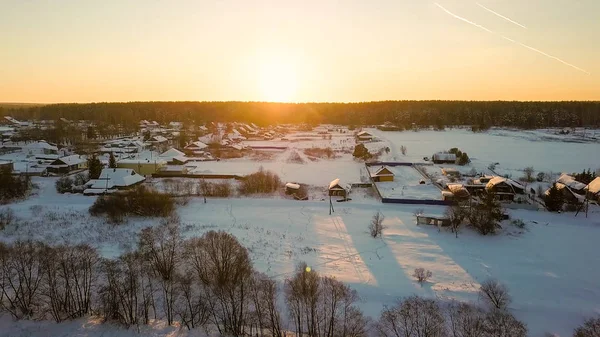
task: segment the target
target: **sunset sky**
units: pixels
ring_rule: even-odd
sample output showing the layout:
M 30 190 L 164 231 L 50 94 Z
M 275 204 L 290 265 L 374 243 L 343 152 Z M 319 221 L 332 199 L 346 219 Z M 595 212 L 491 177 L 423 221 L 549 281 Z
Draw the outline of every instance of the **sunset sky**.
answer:
M 302 1 L 270 0 L 207 1 L 199 0 L 1 0 L 0 8 L 0 102 L 82 102 L 151 100 L 326 101 L 352 102 L 359 101 L 414 99 L 513 100 L 600 100 L 600 0 L 432 0 L 306 0 Z

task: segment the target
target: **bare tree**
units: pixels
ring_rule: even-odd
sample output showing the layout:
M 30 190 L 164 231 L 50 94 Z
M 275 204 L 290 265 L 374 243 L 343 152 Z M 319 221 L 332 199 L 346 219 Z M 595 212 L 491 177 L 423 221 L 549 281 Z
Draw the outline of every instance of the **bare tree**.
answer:
M 533 182 L 534 180 L 533 176 L 534 170 L 534 168 L 532 167 L 527 167 L 523 169 L 525 176 L 522 178 L 527 182 Z
M 451 231 L 455 233 L 456 238 L 458 238 L 458 234 L 464 222 L 469 216 L 469 207 L 464 203 L 458 203 L 448 207 L 445 212 L 446 217 L 450 220 Z
M 263 274 L 255 272 L 252 278 L 251 287 L 251 295 L 255 320 L 262 335 L 265 330 L 270 332 L 270 336 L 283 336 L 282 323 L 282 319 L 280 315 L 280 311 L 277 304 L 278 296 L 278 290 L 276 282 L 274 280 Z
M 479 308 L 467 303 L 458 303 L 454 302 L 449 305 L 448 310 L 448 320 L 450 337 L 477 337 L 484 336 L 485 332 L 485 312 Z
M 591 318 L 585 321 L 583 325 L 575 329 L 573 337 L 600 337 L 600 317 L 596 318 Z
M 376 330 L 381 337 L 441 337 L 445 335 L 445 319 L 440 308 L 434 300 L 426 299 L 417 296 L 413 296 L 399 301 L 394 307 L 385 307 L 381 314 L 378 322 L 375 326 Z
M 511 314 L 505 311 L 493 310 L 486 315 L 485 325 L 486 337 L 526 337 L 528 331 L 526 325 L 518 320 Z
M 402 145 L 401 144 L 400 150 L 403 155 L 406 155 L 407 151 L 407 150 L 406 146 Z
M 511 302 L 511 298 L 507 287 L 501 283 L 497 280 L 493 279 L 488 279 L 482 283 L 479 292 L 479 296 L 481 300 L 482 300 L 493 308 L 500 310 L 505 310 Z
M 0 283 L 1 299 L 0 304 L 1 308 L 7 311 L 16 319 L 28 319 L 35 318 L 36 308 L 42 306 L 41 290 L 41 286 L 43 278 L 43 269 L 42 254 L 44 245 L 38 242 L 28 241 L 17 241 L 11 247 L 0 243 Z
M 383 222 L 385 218 L 382 213 L 378 211 L 375 215 L 373 215 L 372 219 L 369 225 L 369 231 L 370 235 L 374 238 L 381 237 L 382 233 L 385 228 L 383 225 Z
M 306 335 L 310 337 L 318 337 L 318 304 L 321 290 L 318 273 L 307 268 L 306 263 L 300 263 L 297 267 L 293 278 L 286 280 L 285 285 L 285 300 L 289 311 L 290 317 L 294 322 L 296 330 L 296 336 L 301 336 Z
M 207 323 L 210 317 L 209 307 L 207 305 L 202 295 L 202 291 L 199 284 L 194 277 L 195 273 L 191 270 L 176 275 L 176 286 L 178 290 L 178 296 L 176 300 L 174 309 L 175 313 L 180 319 L 182 324 L 185 325 L 188 330 L 203 326 Z
M 169 325 L 173 324 L 174 318 L 175 284 L 174 280 L 177 267 L 181 259 L 181 249 L 183 241 L 180 234 L 178 223 L 168 221 L 155 228 L 150 227 L 143 229 L 140 234 L 139 249 L 141 254 L 150 264 L 155 274 L 159 279 L 163 292 L 166 318 Z
M 426 270 L 423 268 L 416 268 L 414 271 L 413 275 L 422 286 L 432 275 L 432 273 L 430 270 Z
M 241 245 L 234 236 L 222 231 L 211 231 L 206 233 L 200 238 L 194 238 L 186 242 L 186 254 L 204 289 L 206 301 L 212 311 L 212 319 L 221 334 L 243 335 L 249 313 L 249 287 L 253 271 L 253 267 L 246 248 Z

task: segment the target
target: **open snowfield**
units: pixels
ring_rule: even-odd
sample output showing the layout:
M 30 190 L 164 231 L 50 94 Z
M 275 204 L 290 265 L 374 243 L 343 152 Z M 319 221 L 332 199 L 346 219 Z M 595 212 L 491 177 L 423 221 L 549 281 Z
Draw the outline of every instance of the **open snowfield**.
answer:
M 467 153 L 473 162 L 471 166 L 482 172 L 492 163 L 499 163 L 495 171 L 501 174 L 511 174 L 515 178 L 522 176 L 522 169 L 531 165 L 537 171 L 560 173 L 561 172 L 580 172 L 584 169 L 590 168 L 594 170 L 600 168 L 600 141 L 590 139 L 586 142 L 577 138 L 573 141 L 574 137 L 557 136 L 543 130 L 537 131 L 523 131 L 500 129 L 493 129 L 487 132 L 475 133 L 465 129 L 451 129 L 444 131 L 422 131 L 386 132 L 374 129 L 367 130 L 384 141 L 390 142 L 390 160 L 422 162 L 424 157 L 431 157 L 433 153 L 456 147 Z M 407 146 L 407 153 L 404 157 L 400 152 L 400 145 Z
M 538 336 L 547 331 L 566 336 L 587 316 L 600 312 L 600 289 L 598 285 L 600 257 L 597 253 L 597 243 L 600 238 L 600 214 L 594 213 L 587 218 L 570 214 L 552 214 L 545 212 L 511 211 L 512 218 L 522 218 L 527 224 L 525 231 L 518 229 L 507 223 L 503 232 L 498 236 L 482 237 L 466 229 L 457 239 L 447 231 L 438 232 L 437 228 L 416 226 L 413 214 L 416 206 L 384 205 L 374 200 L 335 204 L 335 211 L 330 217 L 327 202 L 305 202 L 271 199 L 210 199 L 206 205 L 198 198 L 178 209 L 185 237 L 197 236 L 210 229 L 220 229 L 234 234 L 250 251 L 252 259 L 257 269 L 283 281 L 299 261 L 306 261 L 315 271 L 336 277 L 357 289 L 363 300 L 361 307 L 370 315 L 377 316 L 383 305 L 392 303 L 396 298 L 413 294 L 439 298 L 477 301 L 478 284 L 490 276 L 507 284 L 514 298 L 511 308 L 518 317 L 528 323 L 532 336 Z M 138 232 L 144 227 L 158 224 L 158 220 L 131 219 L 127 224 L 114 227 L 88 215 L 86 210 L 95 198 L 76 195 L 55 195 L 52 178 L 34 178 L 40 186 L 39 194 L 26 201 L 9 206 L 21 217 L 30 221 L 18 228 L 10 227 L 2 232 L 2 241 L 31 238 L 52 242 L 89 243 L 97 247 L 105 256 L 113 257 L 135 246 Z M 371 217 L 378 209 L 384 214 L 386 230 L 382 239 L 372 239 L 365 229 Z M 418 266 L 434 272 L 431 281 L 421 288 L 411 275 Z M 428 214 L 443 214 L 444 207 L 428 206 L 423 208 Z M 14 323 L 13 328 L 19 330 L 25 323 Z

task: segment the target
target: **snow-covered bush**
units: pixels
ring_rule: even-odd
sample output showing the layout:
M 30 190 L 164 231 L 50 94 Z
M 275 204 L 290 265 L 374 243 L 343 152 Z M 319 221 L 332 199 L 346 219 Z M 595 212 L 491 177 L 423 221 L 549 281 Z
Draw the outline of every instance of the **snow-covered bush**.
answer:
M 16 176 L 12 175 L 12 170 L 4 168 L 0 170 L 0 204 L 5 204 L 11 202 L 15 200 L 22 199 L 28 196 L 34 186 L 33 186 L 29 177 L 20 176 Z
M 86 184 L 89 180 L 88 175 L 85 173 L 82 172 L 77 174 L 73 177 L 73 185 L 76 186 L 82 186 Z
M 432 272 L 423 268 L 417 268 L 414 270 L 413 277 L 415 277 L 420 284 L 426 283 L 428 279 L 432 277 Z
M 122 222 L 125 217 L 131 215 L 142 216 L 165 217 L 172 215 L 175 210 L 175 203 L 173 197 L 167 194 L 159 192 L 141 185 L 132 190 L 122 193 L 107 195 L 98 197 L 94 203 L 89 209 L 90 214 L 94 216 L 106 215 L 111 222 L 118 223 Z
M 66 176 L 63 176 L 57 180 L 55 184 L 56 190 L 57 192 L 62 194 L 64 193 L 71 192 L 72 190 L 73 185 L 73 181 L 70 177 Z
M 493 279 L 489 279 L 481 283 L 479 294 L 479 298 L 484 302 L 488 304 L 491 308 L 501 310 L 505 310 L 511 302 L 511 297 L 509 293 L 508 288 L 497 280 Z
M 280 179 L 278 175 L 270 171 L 266 170 L 261 167 L 258 172 L 256 172 L 245 177 L 241 182 L 239 189 L 240 194 L 245 195 L 255 194 L 262 193 L 271 193 L 279 189 L 282 184 Z

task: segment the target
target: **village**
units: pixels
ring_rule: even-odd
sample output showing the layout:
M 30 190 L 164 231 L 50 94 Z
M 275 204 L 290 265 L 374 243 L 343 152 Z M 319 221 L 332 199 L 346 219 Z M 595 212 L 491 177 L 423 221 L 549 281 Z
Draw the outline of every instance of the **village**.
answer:
M 581 260 L 596 248 L 600 215 L 600 179 L 597 175 L 597 142 L 579 143 L 559 140 L 561 130 L 541 130 L 523 137 L 520 131 L 500 129 L 478 134 L 460 127 L 439 131 L 428 129 L 388 131 L 389 125 L 366 126 L 287 124 L 264 126 L 240 122 L 210 122 L 192 126 L 177 121 L 166 123 L 142 120 L 134 131 L 98 132 L 94 122 L 61 120 L 62 128 L 79 130 L 77 143 L 65 137 L 60 143 L 37 137 L 58 122 L 22 121 L 5 117 L 1 122 L 0 164 L 3 174 L 32 180 L 31 195 L 0 206 L 0 212 L 11 210 L 13 220 L 1 231 L 1 241 L 38 240 L 52 244 L 91 244 L 104 258 L 117 258 L 136 247 L 139 234 L 146 228 L 160 228 L 162 220 L 133 211 L 124 217 L 99 216 L 92 211 L 98 200 L 150 191 L 175 199 L 175 214 L 184 238 L 196 238 L 213 229 L 233 234 L 248 249 L 255 269 L 283 283 L 303 261 L 314 270 L 348 284 L 362 296 L 361 309 L 373 317 L 379 314 L 382 305 L 392 304 L 398 297 L 414 294 L 448 300 L 476 302 L 480 285 L 492 276 L 506 283 L 515 299 L 511 310 L 537 334 L 549 329 L 566 333 L 580 318 L 593 310 L 598 296 L 569 291 L 573 283 L 593 289 L 597 272 L 585 273 L 590 260 Z M 464 211 L 483 210 L 493 200 L 499 213 L 487 212 L 499 217 L 491 229 L 475 227 Z M 535 286 L 542 283 L 551 285 L 553 291 L 564 293 L 565 306 L 547 305 L 547 287 Z M 247 182 L 259 177 L 273 179 L 269 189 L 248 190 Z M 433 274 L 424 284 L 413 280 L 412 273 L 420 268 Z M 381 233 L 372 236 L 367 228 L 375 216 L 381 219 Z M 563 157 L 545 156 L 539 149 L 559 148 Z M 549 326 L 545 320 L 549 311 L 554 320 Z M 555 249 L 559 244 L 568 244 L 569 249 Z
M 141 120 L 136 134 L 105 139 L 88 139 L 91 151 L 78 154 L 72 146 L 39 140 L 11 141 L 30 128 L 40 128 L 32 122 L 22 122 L 10 117 L 4 117 L 1 125 L 0 167 L 18 175 L 35 176 L 74 176 L 88 171 L 89 158 L 97 158 L 103 167 L 99 176 L 87 178 L 83 185 L 75 186 L 68 192 L 90 195 L 110 194 L 146 183 L 157 185 L 160 179 L 228 181 L 232 184 L 261 168 L 280 174 L 283 181 L 282 194 L 301 200 L 333 198 L 337 201 L 348 201 L 356 193 L 360 196 L 371 195 L 383 203 L 443 205 L 478 199 L 484 194 L 491 194 L 507 208 L 518 209 L 541 210 L 546 208 L 545 200 L 552 186 L 560 191 L 562 203 L 561 211 L 588 211 L 590 205 L 597 206 L 600 198 L 600 177 L 590 175 L 588 181 L 577 181 L 574 172 L 540 173 L 535 176 L 525 168 L 521 179 L 496 172 L 494 165 L 484 166 L 469 159 L 468 155 L 457 148 L 435 152 L 418 160 L 414 156 L 406 157 L 406 147 L 402 144 L 398 150 L 396 145 L 375 136 L 373 131 L 330 125 L 311 127 L 307 125 L 278 125 L 263 128 L 251 123 L 214 123 L 183 128 L 183 123 L 177 122 L 161 125 L 154 121 Z M 80 120 L 78 127 L 89 132 L 93 125 Z M 187 191 L 200 197 L 199 191 Z M 195 139 L 187 135 L 199 135 Z M 48 126 L 51 121 L 40 124 Z

